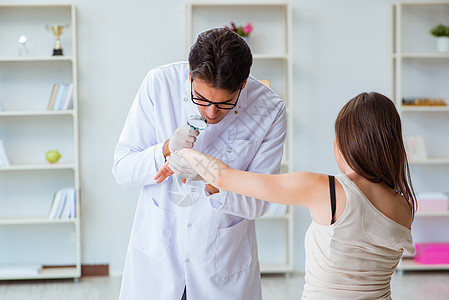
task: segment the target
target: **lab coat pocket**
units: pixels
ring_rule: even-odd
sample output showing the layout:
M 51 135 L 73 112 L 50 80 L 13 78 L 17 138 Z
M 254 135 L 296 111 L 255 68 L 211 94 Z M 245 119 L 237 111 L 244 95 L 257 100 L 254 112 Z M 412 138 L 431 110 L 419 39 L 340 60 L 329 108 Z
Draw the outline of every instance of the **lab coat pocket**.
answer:
M 230 227 L 218 229 L 215 250 L 215 268 L 218 275 L 222 277 L 227 277 L 244 271 L 250 268 L 252 260 L 252 254 L 251 247 L 248 236 L 248 220 L 242 218 L 242 221 Z
M 155 262 L 160 262 L 164 260 L 167 255 L 171 240 L 172 234 L 174 228 L 175 216 L 171 213 L 158 207 L 157 202 L 152 198 L 150 201 L 143 201 L 142 208 L 136 217 L 137 222 L 133 242 L 135 248 Z
M 227 140 L 222 149 L 221 159 L 227 164 L 233 168 L 242 170 L 246 170 L 249 164 L 252 160 L 255 154 L 257 145 L 256 141 L 248 140 Z

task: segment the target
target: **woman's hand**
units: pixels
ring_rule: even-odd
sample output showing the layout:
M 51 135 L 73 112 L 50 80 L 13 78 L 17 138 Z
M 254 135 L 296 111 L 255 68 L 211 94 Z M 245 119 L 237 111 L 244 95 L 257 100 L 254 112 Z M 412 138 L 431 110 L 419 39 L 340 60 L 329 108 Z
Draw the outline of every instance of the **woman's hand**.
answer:
M 204 180 L 218 188 L 220 183 L 220 179 L 226 170 L 231 168 L 221 161 L 213 157 L 197 151 L 192 149 L 188 149 L 184 148 L 176 153 L 185 160 Z

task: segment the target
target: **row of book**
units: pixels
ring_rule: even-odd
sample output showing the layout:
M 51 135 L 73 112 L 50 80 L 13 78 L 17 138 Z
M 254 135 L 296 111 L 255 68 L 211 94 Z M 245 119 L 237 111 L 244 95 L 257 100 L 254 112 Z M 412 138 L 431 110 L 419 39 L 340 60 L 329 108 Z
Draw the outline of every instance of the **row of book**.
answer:
M 60 190 L 55 193 L 53 199 L 48 216 L 49 219 L 71 219 L 75 218 L 75 189 L 71 187 L 67 187 L 69 188 L 64 188 Z
M 408 98 L 403 98 L 402 100 L 402 104 L 405 105 L 424 106 L 447 106 L 447 104 L 444 98 L 439 98 L 419 97 L 410 97 Z
M 55 83 L 53 86 L 48 105 L 48 110 L 67 110 L 69 107 L 71 103 L 73 90 L 73 83 Z

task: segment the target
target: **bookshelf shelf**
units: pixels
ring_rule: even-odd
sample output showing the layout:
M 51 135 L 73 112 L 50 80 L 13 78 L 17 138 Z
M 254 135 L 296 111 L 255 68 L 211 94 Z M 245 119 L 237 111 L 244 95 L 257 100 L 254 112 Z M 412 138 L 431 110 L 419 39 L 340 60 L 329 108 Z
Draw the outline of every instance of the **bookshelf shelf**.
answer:
M 408 163 L 413 164 L 417 164 L 415 165 L 422 164 L 434 165 L 445 164 L 449 164 L 449 158 L 426 158 L 428 159 L 416 160 L 412 160 Z
M 431 53 L 406 53 L 398 54 L 394 53 L 393 56 L 395 58 L 412 58 L 410 59 L 417 58 L 426 58 L 424 59 L 430 58 L 428 59 L 437 58 L 449 58 L 449 54 L 443 53 L 435 53 L 429 52 Z
M 60 61 L 64 61 L 73 62 L 73 59 L 74 60 L 72 56 L 57 56 L 53 57 L 53 56 L 49 57 L 45 56 L 39 57 L 28 56 L 30 57 L 0 57 L 0 62 L 45 62 Z
M 81 271 L 80 267 L 74 266 L 66 266 L 64 267 L 44 267 L 40 270 L 39 270 L 38 274 L 19 274 L 7 276 L 0 276 L 0 280 L 16 280 L 37 279 L 41 279 L 64 278 L 78 278 Z
M 69 163 L 63 164 L 56 163 L 58 164 L 37 164 L 15 165 L 11 165 L 7 167 L 0 167 L 0 171 L 24 171 L 53 170 L 57 170 L 66 169 L 75 170 L 77 166 L 73 163 Z
M 449 264 L 421 264 L 417 263 L 411 258 L 403 258 L 400 262 L 397 269 L 400 271 L 421 271 L 442 270 L 448 270 L 449 268 Z
M 18 217 L 0 218 L 0 225 L 28 225 L 49 224 L 76 224 L 80 221 L 77 218 L 73 219 L 50 219 L 45 216 L 41 216 L 43 217 Z
M 0 117 L 10 117 L 31 116 L 62 116 L 60 115 L 74 116 L 76 112 L 73 110 L 49 110 L 41 111 L 35 110 L 37 111 L 0 111 Z
M 257 53 L 253 54 L 253 59 L 258 60 L 288 60 L 288 55 L 286 54 L 266 54 L 262 53 L 258 54 Z
M 249 46 L 253 54 L 253 65 L 250 73 L 259 80 L 269 80 L 270 86 L 284 101 L 286 105 L 288 125 L 286 142 L 284 148 L 284 155 L 281 165 L 282 172 L 292 171 L 292 160 L 290 159 L 292 151 L 292 140 L 293 116 L 291 112 L 292 100 L 292 75 L 291 42 L 292 14 L 290 5 L 286 3 L 261 3 L 235 2 L 231 3 L 210 1 L 201 3 L 195 2 L 187 4 L 187 25 L 186 52 L 189 52 L 190 47 L 199 33 L 211 28 L 222 27 L 230 22 L 229 15 L 236 24 L 252 23 L 255 29 L 249 38 Z M 255 221 L 259 248 L 259 255 L 262 273 L 291 273 L 293 269 L 293 238 L 294 234 L 293 219 L 293 207 L 288 207 L 286 213 L 272 212 Z M 271 263 L 273 253 L 277 253 L 281 258 L 280 263 Z M 279 238 L 279 243 L 272 249 L 273 242 L 270 238 L 271 234 Z
M 2 148 L 7 156 L 2 162 L 0 169 L 0 204 L 1 208 L 0 231 L 3 240 L 0 250 L 0 280 L 67 278 L 78 279 L 81 275 L 81 245 L 78 110 L 78 75 L 76 7 L 71 4 L 25 4 L 0 4 L 0 136 Z M 47 24 L 69 24 L 69 28 L 60 36 L 64 55 L 51 57 L 55 39 L 45 28 Z M 70 200 L 61 200 L 57 212 L 62 212 L 75 217 L 62 219 L 55 216 L 53 220 L 48 217 L 54 206 L 57 192 L 69 189 L 76 192 L 71 194 Z M 32 39 L 26 56 L 19 56 L 17 37 L 21 34 L 25 34 Z M 46 267 L 31 272 L 9 269 L 8 265 L 21 263 L 40 266 L 51 265 L 51 269 Z M 57 148 L 62 154 L 62 160 L 55 164 L 47 164 L 45 157 L 46 151 Z M 69 108 L 65 110 L 46 110 L 51 103 L 58 104 L 54 109 Z M 55 89 L 56 86 L 64 86 L 64 89 Z
M 261 273 L 266 274 L 272 274 L 285 273 L 285 270 L 290 268 L 290 265 L 286 263 L 261 263 L 260 266 Z
M 265 215 L 260 219 L 267 220 L 283 220 L 288 221 L 290 218 L 289 214 L 286 214 L 282 215 Z
M 421 212 L 419 211 L 414 215 L 417 217 L 449 217 L 449 211 L 425 211 Z
M 400 106 L 399 109 L 403 112 L 449 112 L 449 106 L 404 106 Z
M 416 193 L 431 191 L 436 192 L 449 192 L 447 183 L 449 166 L 449 159 L 447 155 L 449 147 L 448 138 L 449 127 L 448 118 L 449 106 L 411 106 L 402 104 L 402 98 L 425 98 L 436 99 L 443 98 L 449 105 L 449 86 L 447 82 L 449 66 L 449 53 L 437 53 L 436 40 L 429 32 L 431 28 L 440 23 L 446 23 L 449 12 L 449 2 L 401 2 L 392 4 L 391 23 L 391 84 L 393 98 L 402 120 L 404 136 L 417 137 L 422 138 L 427 149 L 430 153 L 430 158 L 409 161 L 411 175 Z M 416 218 L 426 218 L 420 222 L 416 222 L 412 227 L 413 238 L 415 243 L 439 241 L 448 237 L 444 235 L 449 219 L 449 211 L 417 211 Z M 410 270 L 414 271 L 429 270 L 449 270 L 449 264 L 433 265 L 416 264 L 413 259 L 403 258 L 398 266 L 399 271 Z M 438 221 L 438 227 L 431 226 Z

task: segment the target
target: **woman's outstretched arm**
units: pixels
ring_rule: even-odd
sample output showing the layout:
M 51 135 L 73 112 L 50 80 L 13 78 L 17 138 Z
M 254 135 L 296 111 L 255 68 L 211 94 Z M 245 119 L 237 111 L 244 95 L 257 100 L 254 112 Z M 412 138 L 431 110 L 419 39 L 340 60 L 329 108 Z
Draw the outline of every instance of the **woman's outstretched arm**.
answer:
M 315 200 L 322 197 L 323 192 L 319 185 L 328 186 L 326 175 L 307 172 L 301 172 L 272 175 L 255 173 L 237 170 L 230 167 L 218 159 L 192 149 L 183 149 L 177 153 L 182 157 L 194 168 L 196 172 L 208 182 L 221 190 L 228 191 L 240 194 L 275 203 L 299 205 L 310 208 L 318 204 Z M 328 199 L 328 192 L 324 196 Z

